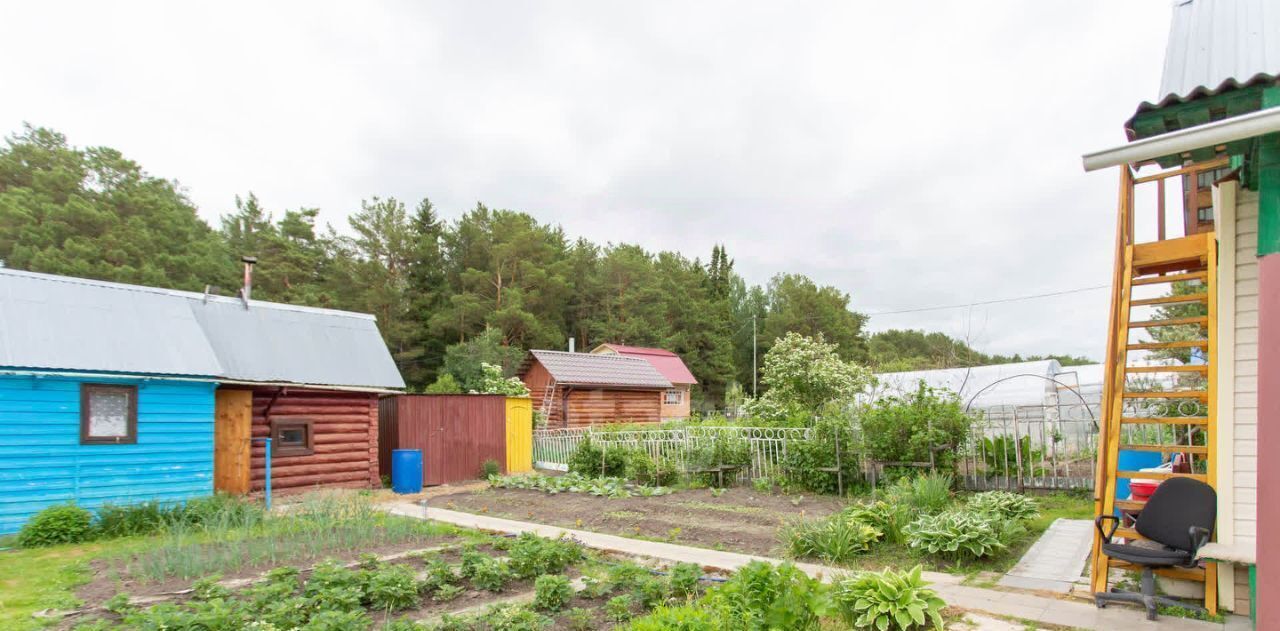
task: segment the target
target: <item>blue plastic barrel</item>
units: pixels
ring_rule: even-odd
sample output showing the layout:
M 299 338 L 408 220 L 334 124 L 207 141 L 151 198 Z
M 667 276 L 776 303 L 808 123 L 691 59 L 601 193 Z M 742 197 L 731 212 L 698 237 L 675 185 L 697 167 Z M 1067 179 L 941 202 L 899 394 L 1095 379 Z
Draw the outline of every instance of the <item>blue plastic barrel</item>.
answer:
M 397 449 L 392 451 L 391 471 L 392 491 L 399 494 L 412 494 L 421 492 L 423 484 L 422 451 L 417 449 Z
M 1137 471 L 1141 469 L 1155 467 L 1161 465 L 1164 457 L 1158 452 L 1121 450 L 1118 455 L 1118 471 Z M 1114 499 L 1119 500 L 1126 500 L 1130 495 L 1130 480 L 1126 478 L 1117 478 Z

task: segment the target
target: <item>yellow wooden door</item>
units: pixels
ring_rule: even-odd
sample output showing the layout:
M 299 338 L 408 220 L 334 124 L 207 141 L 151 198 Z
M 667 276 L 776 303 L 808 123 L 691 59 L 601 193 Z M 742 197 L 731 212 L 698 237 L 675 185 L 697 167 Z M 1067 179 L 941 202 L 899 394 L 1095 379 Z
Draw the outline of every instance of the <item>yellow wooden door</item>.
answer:
M 250 448 L 252 409 L 252 391 L 219 389 L 216 393 L 215 414 L 214 481 L 215 491 L 237 494 L 248 494 L 250 486 Z
M 506 401 L 506 468 L 508 473 L 515 473 L 532 471 L 532 400 L 525 397 L 508 397 Z

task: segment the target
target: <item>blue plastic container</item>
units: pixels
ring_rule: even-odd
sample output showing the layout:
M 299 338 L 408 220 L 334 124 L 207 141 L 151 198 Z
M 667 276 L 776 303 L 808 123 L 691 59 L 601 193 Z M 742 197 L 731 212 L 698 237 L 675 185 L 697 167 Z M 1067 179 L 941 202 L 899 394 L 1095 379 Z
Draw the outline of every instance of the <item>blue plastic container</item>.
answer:
M 1144 468 L 1157 467 L 1163 463 L 1163 455 L 1157 452 L 1120 450 L 1118 454 L 1118 471 L 1138 471 Z M 1130 479 L 1117 477 L 1114 500 L 1126 500 L 1130 495 Z
M 421 492 L 423 487 L 423 472 L 422 451 L 417 449 L 397 449 L 392 451 L 391 468 L 392 491 L 399 494 L 412 494 Z

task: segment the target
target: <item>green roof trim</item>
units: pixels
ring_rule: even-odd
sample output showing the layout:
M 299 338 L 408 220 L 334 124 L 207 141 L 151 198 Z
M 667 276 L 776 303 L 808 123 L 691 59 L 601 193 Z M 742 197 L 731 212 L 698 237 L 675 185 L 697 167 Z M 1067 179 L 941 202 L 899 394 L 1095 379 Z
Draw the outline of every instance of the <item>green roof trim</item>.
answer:
M 1186 102 L 1171 104 L 1160 108 L 1140 112 L 1130 119 L 1126 127 L 1130 140 L 1138 140 L 1208 123 L 1263 109 L 1263 95 L 1265 90 L 1274 88 L 1263 85 L 1253 85 L 1223 92 Z M 1226 153 L 1230 155 L 1250 154 L 1256 139 L 1245 139 L 1226 144 Z M 1171 155 L 1155 160 L 1162 167 L 1167 168 L 1181 165 L 1184 161 L 1183 156 Z M 1190 158 L 1195 161 L 1209 160 L 1216 155 L 1212 148 L 1205 148 L 1192 152 Z

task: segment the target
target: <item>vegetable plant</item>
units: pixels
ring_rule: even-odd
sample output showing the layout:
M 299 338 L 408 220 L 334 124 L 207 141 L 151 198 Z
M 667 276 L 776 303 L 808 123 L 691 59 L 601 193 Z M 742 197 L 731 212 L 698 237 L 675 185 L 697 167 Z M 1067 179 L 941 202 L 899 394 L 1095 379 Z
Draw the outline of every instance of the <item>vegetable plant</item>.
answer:
M 573 593 L 569 579 L 562 575 L 549 575 L 538 576 L 534 583 L 535 593 L 533 604 L 535 609 L 546 611 L 558 611 L 564 607 L 572 597 Z
M 781 534 L 791 554 L 797 557 L 814 557 L 837 563 L 846 561 L 869 550 L 872 544 L 882 538 L 882 532 L 873 527 L 856 519 L 845 513 L 839 513 L 825 519 L 793 522 L 782 529 Z
M 841 618 L 854 629 L 876 629 L 880 631 L 913 631 L 931 626 L 938 631 L 944 629 L 941 611 L 946 605 L 921 577 L 921 567 L 917 565 L 909 571 L 899 572 L 888 569 L 880 573 L 868 572 L 837 582 L 833 597 Z

